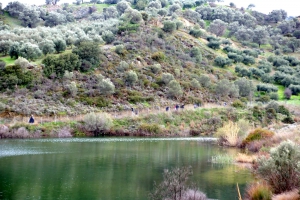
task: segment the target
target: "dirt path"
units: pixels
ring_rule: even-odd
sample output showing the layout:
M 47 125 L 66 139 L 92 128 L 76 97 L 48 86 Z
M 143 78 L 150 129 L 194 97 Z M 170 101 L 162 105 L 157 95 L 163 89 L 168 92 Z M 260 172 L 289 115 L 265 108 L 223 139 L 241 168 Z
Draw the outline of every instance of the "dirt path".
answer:
M 133 112 L 130 110 L 121 111 L 117 112 L 108 112 L 112 117 L 114 119 L 128 118 L 141 117 L 146 116 L 152 114 L 157 114 L 166 112 L 175 112 L 175 107 L 170 107 L 169 111 L 166 111 L 166 107 L 151 107 L 153 108 L 138 109 Z M 83 117 L 87 114 L 79 114 L 81 115 L 71 116 L 41 116 L 43 117 L 37 116 L 35 118 L 35 124 L 38 124 L 46 122 L 64 122 L 77 121 L 81 121 L 85 118 Z M 27 123 L 29 119 L 28 117 L 24 117 L 18 116 L 19 117 L 14 117 L 9 124 L 10 126 L 16 123 L 20 122 Z M 224 107 L 224 106 L 216 104 L 208 103 L 200 107 L 196 108 L 197 109 L 209 108 L 207 109 L 215 108 L 219 108 Z M 178 111 L 179 112 L 183 110 L 195 110 L 194 105 L 190 104 L 184 106 L 184 109 L 179 108 Z

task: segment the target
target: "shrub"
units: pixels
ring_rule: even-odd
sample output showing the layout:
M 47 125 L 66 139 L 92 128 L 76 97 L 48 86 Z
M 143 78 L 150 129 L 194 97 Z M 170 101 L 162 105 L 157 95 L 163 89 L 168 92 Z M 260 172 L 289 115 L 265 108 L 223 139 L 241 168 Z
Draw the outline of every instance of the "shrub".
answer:
M 203 34 L 201 30 L 199 29 L 191 29 L 189 33 L 191 35 L 196 38 L 198 38 L 202 36 Z
M 235 100 L 232 104 L 233 107 L 238 108 L 244 108 L 245 106 L 245 105 L 241 100 L 237 99 L 238 100 Z
M 166 21 L 163 22 L 164 27 L 163 25 L 163 30 L 166 32 L 170 32 L 171 33 L 176 30 L 176 23 L 172 21 L 168 20 Z
M 132 85 L 138 81 L 138 77 L 136 73 L 137 72 L 135 72 L 131 70 L 132 71 L 130 71 L 126 73 L 126 77 L 124 78 L 126 78 L 126 82 L 130 85 Z
M 230 59 L 222 57 L 217 57 L 214 61 L 217 66 L 224 68 L 226 66 L 230 66 L 232 63 Z
M 105 134 L 105 131 L 108 131 L 112 125 L 112 119 L 110 115 L 106 113 L 90 113 L 84 116 L 84 128 L 88 131 L 93 132 L 95 136 L 97 136 L 101 134 Z
M 282 141 L 280 145 L 270 150 L 270 158 L 264 157 L 258 159 L 258 167 L 256 171 L 261 178 L 267 181 L 267 182 L 272 188 L 275 194 L 278 194 L 283 192 L 292 190 L 299 187 L 300 179 L 300 164 L 299 166 L 300 158 L 300 151 L 299 146 L 291 141 Z
M 172 74 L 168 73 L 163 73 L 162 76 L 162 81 L 167 85 L 170 81 L 174 80 L 174 76 Z
M 270 84 L 258 84 L 257 87 L 257 91 L 261 91 L 269 93 L 272 92 L 277 92 L 278 90 L 279 89 L 275 86 Z
M 160 52 L 154 52 L 156 53 L 152 54 L 151 58 L 156 61 L 159 62 L 164 60 L 165 58 L 165 54 L 163 52 L 159 51 Z
M 172 98 L 174 97 L 177 98 L 183 94 L 183 92 L 179 83 L 175 80 L 171 80 L 168 85 L 168 96 Z
M 207 45 L 208 47 L 216 50 L 216 49 L 220 49 L 221 42 L 220 41 L 212 40 L 213 41 L 209 41 L 209 43 Z
M 272 190 L 270 186 L 263 182 L 264 183 L 256 182 L 258 183 L 253 183 L 248 186 L 247 185 L 246 191 L 246 195 L 245 195 L 247 199 L 256 200 L 271 200 L 272 198 Z
M 147 134 L 160 134 L 162 130 L 161 129 L 159 125 L 157 124 L 149 124 L 143 123 L 139 126 L 138 130 L 140 130 L 138 131 L 144 134 L 146 133 Z
M 244 144 L 247 144 L 253 141 L 258 140 L 267 139 L 273 137 L 274 133 L 274 132 L 264 129 L 260 128 L 258 128 L 253 131 L 249 133 L 249 134 L 243 141 Z

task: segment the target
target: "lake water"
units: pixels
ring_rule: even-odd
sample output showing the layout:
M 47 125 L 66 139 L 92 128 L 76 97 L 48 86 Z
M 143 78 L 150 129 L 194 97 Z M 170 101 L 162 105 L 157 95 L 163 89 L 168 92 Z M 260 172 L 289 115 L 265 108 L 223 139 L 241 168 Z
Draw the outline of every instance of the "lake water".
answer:
M 240 189 L 244 190 L 246 184 L 252 180 L 252 176 L 249 170 L 230 164 L 223 165 L 210 163 L 211 156 L 222 154 L 237 154 L 236 149 L 221 148 L 202 138 L 127 138 L 86 138 L 52 139 L 6 140 L 0 140 L 0 199 L 11 199 L 15 200 L 34 199 L 51 200 L 58 199 L 73 200 L 77 199 L 102 200 L 141 200 L 148 199 L 148 194 L 153 188 L 153 182 L 161 182 L 163 170 L 183 166 L 192 166 L 193 174 L 190 179 L 211 199 L 232 200 L 237 199 L 236 183 L 239 183 Z

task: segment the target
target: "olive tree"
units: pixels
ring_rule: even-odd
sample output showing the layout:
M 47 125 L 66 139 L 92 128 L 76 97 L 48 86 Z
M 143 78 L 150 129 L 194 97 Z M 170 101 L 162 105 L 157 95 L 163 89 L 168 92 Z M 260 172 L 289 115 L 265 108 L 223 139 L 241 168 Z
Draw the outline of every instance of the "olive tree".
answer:
M 135 71 L 130 70 L 130 71 L 126 73 L 125 79 L 127 83 L 131 86 L 135 84 L 138 80 L 138 77 Z
M 253 41 L 253 42 L 257 43 L 259 46 L 259 48 L 261 44 L 266 44 L 268 40 L 269 34 L 265 27 L 258 27 L 254 30 Z
M 209 30 L 209 31 L 213 33 L 217 36 L 222 36 L 224 33 L 226 29 L 227 25 L 228 24 L 223 21 L 219 19 L 214 20 L 210 25 Z
M 183 92 L 180 85 L 176 80 L 173 80 L 169 82 L 167 86 L 168 90 L 168 96 L 172 98 L 176 98 L 180 97 L 183 93 Z

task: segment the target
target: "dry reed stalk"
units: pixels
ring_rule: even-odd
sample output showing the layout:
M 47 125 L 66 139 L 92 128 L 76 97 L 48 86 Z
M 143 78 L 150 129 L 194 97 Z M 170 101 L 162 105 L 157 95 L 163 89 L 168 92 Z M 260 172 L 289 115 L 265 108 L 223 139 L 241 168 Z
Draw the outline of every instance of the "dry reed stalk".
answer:
M 295 189 L 294 190 L 280 194 L 276 195 L 272 197 L 272 200 L 298 200 L 300 198 L 299 191 L 300 190 Z
M 228 124 L 227 124 L 223 127 L 225 134 L 225 138 L 227 141 L 229 146 L 236 146 L 238 142 L 238 133 L 240 129 L 238 126 L 238 124 L 231 121 L 229 121 Z

